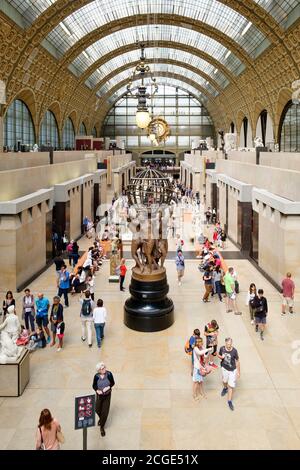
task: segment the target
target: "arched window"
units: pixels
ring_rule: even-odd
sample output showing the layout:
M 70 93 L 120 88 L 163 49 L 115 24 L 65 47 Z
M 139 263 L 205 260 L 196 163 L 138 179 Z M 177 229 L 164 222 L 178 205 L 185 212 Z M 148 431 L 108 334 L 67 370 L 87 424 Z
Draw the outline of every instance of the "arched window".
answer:
M 280 151 L 289 152 L 300 152 L 300 104 L 294 104 L 291 100 L 286 106 L 283 111 L 281 118 L 279 130 L 280 142 Z
M 51 146 L 55 148 L 59 148 L 59 138 L 58 127 L 56 119 L 53 113 L 49 110 L 47 110 L 42 121 L 40 131 L 40 146 Z
M 27 106 L 23 101 L 16 99 L 12 103 L 9 107 L 5 116 L 4 121 L 4 145 L 8 147 L 9 149 L 19 151 L 17 150 L 21 150 L 21 145 L 27 145 L 31 147 L 35 144 L 35 135 L 33 122 L 31 114 Z
M 243 135 L 244 139 L 244 145 L 245 149 L 247 146 L 247 142 L 248 128 L 248 119 L 246 116 L 243 120 L 243 126 L 242 124 L 243 129 L 244 137 Z
M 94 138 L 97 138 L 97 130 L 95 126 L 92 130 L 92 134 Z
M 71 150 L 75 148 L 75 132 L 74 128 L 73 123 L 70 117 L 68 117 L 65 122 L 63 130 L 62 140 L 63 144 L 63 148 L 66 150 Z
M 83 122 L 80 124 L 79 135 L 82 136 L 86 136 L 87 134 L 87 132 L 85 124 Z

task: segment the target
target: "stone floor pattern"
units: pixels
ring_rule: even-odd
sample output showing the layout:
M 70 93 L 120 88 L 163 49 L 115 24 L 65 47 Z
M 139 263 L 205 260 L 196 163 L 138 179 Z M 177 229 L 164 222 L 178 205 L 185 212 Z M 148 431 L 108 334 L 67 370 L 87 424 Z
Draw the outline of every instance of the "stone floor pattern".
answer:
M 100 351 L 94 342 L 92 349 L 80 341 L 81 331 L 78 297 L 71 297 L 71 307 L 65 310 L 66 332 L 64 349 L 59 353 L 52 347 L 31 354 L 31 379 L 23 395 L 18 398 L 0 398 L 0 449 L 33 449 L 35 432 L 40 411 L 47 406 L 60 422 L 66 439 L 63 449 L 82 449 L 82 431 L 74 431 L 74 396 L 93 392 L 91 386 L 97 362 L 104 361 L 115 376 L 116 384 L 113 391 L 111 410 L 107 424 L 105 438 L 101 438 L 98 427 L 88 429 L 88 449 L 300 449 L 300 353 L 292 347 L 300 345 L 300 303 L 296 304 L 297 315 L 282 318 L 280 314 L 280 295 L 248 261 L 239 259 L 227 261 L 236 268 L 241 288 L 237 303 L 244 314 L 238 317 L 226 312 L 224 304 L 215 299 L 210 304 L 203 304 L 201 298 L 203 293 L 202 276 L 197 269 L 199 261 L 187 259 L 185 276 L 181 287 L 177 285 L 174 260 L 167 260 L 166 264 L 171 296 L 174 302 L 176 321 L 170 329 L 157 333 L 141 333 L 129 330 L 123 325 L 123 304 L 128 295 L 130 269 L 125 284 L 126 292 L 120 292 L 118 285 L 108 283 L 109 261 L 105 262 L 96 279 L 96 298 L 102 298 L 108 311 L 108 319 L 103 346 Z M 197 326 L 203 332 L 205 323 L 215 317 L 220 326 L 219 344 L 223 343 L 225 336 L 231 336 L 240 355 L 241 365 L 241 377 L 234 397 L 235 411 L 231 412 L 221 395 L 221 376 L 220 368 L 205 379 L 206 400 L 194 403 L 191 390 L 190 359 L 184 352 L 185 341 Z M 269 321 L 264 343 L 250 324 L 248 309 L 245 305 L 246 291 L 251 281 L 262 287 L 269 302 Z M 41 290 L 51 301 L 56 292 L 53 265 L 29 286 L 34 294 Z M 21 293 L 16 295 L 18 315 L 20 313 Z M 79 242 L 81 249 L 85 249 L 90 243 L 86 240 Z M 230 243 L 227 250 L 235 251 Z M 186 250 L 193 248 L 187 244 Z

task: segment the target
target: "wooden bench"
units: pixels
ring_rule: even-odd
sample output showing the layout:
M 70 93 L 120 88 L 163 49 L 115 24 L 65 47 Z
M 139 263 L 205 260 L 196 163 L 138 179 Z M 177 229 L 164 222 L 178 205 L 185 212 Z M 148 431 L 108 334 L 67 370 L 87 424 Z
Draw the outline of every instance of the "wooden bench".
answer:
M 78 269 L 83 266 L 83 265 L 85 262 L 87 258 L 88 249 L 79 259 L 74 269 L 74 274 L 76 275 L 78 273 Z

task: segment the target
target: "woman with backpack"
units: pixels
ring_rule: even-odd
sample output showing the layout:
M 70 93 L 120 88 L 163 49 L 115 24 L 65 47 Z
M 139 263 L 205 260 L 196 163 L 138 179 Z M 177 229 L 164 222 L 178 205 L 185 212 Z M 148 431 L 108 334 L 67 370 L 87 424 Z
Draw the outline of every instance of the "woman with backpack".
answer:
M 87 331 L 88 344 L 91 349 L 92 345 L 92 333 L 93 315 L 93 311 L 95 307 L 95 304 L 91 297 L 90 293 L 87 289 L 84 293 L 85 297 L 83 299 L 81 294 L 79 301 L 81 305 L 80 318 L 81 318 L 82 332 L 81 340 L 84 342 L 86 339 L 86 333 Z

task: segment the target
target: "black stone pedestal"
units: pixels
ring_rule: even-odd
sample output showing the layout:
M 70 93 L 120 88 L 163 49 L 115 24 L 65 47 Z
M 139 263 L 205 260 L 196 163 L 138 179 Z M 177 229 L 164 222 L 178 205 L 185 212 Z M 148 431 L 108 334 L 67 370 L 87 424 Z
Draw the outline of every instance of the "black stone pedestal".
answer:
M 133 273 L 129 289 L 131 294 L 131 298 L 127 299 L 124 306 L 124 322 L 127 327 L 134 330 L 145 332 L 151 332 L 160 331 L 170 327 L 174 322 L 174 306 L 172 300 L 167 297 L 169 289 L 165 272 L 160 279 L 152 280 L 150 276 L 145 276 L 145 279 L 136 279 Z

